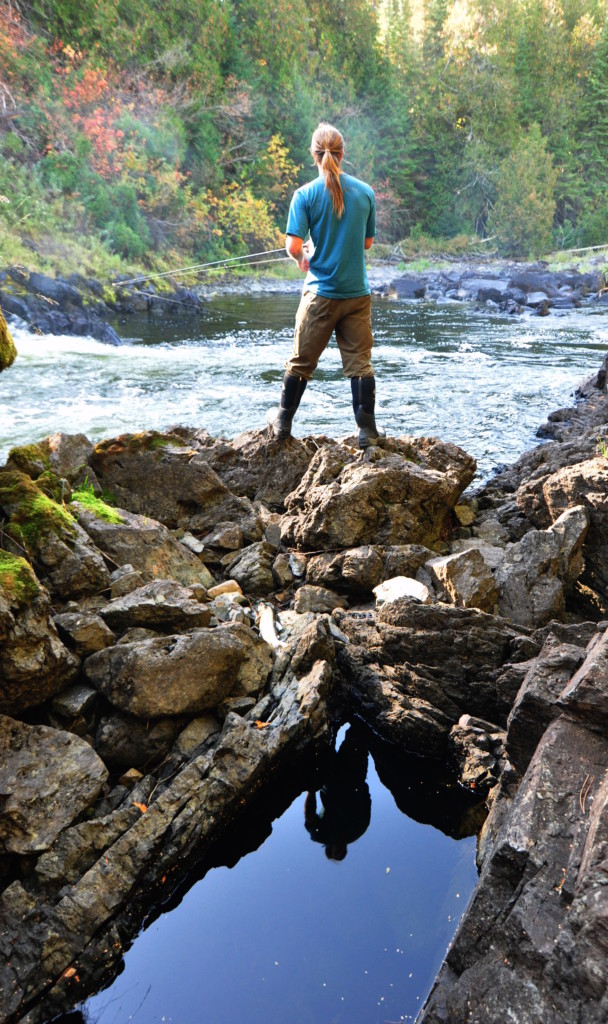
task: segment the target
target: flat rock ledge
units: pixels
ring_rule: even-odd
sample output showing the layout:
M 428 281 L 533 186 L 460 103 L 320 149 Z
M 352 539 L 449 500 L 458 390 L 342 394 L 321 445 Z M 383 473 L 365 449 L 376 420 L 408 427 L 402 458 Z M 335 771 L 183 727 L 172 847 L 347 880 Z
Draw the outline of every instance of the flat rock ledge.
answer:
M 476 463 L 465 451 L 434 438 L 391 438 L 362 453 L 351 439 L 307 438 L 279 443 L 258 430 L 228 441 L 185 427 L 91 442 L 84 436 L 57 435 L 11 452 L 0 472 L 0 514 L 4 520 L 0 561 L 0 1020 L 4 1024 L 40 1024 L 74 1005 L 120 969 L 121 959 L 147 914 L 183 888 L 190 868 L 214 850 L 224 831 L 280 779 L 332 743 L 341 722 L 361 719 L 386 746 L 443 763 L 484 810 L 478 852 L 480 880 L 421 1015 L 422 1022 L 598 1022 L 608 1015 L 605 852 L 608 797 L 608 464 L 597 437 L 608 431 L 605 366 L 581 390 L 576 407 L 554 416 L 551 444 L 542 444 L 477 492 L 470 490 Z

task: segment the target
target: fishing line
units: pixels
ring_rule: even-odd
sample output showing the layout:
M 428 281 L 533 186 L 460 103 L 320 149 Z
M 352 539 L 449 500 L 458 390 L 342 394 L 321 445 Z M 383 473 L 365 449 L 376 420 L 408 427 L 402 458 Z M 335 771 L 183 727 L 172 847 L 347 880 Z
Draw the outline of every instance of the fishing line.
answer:
M 162 278 L 175 275 L 198 271 L 211 267 L 215 267 L 240 261 L 253 259 L 259 256 L 270 256 L 277 253 L 284 253 L 284 247 L 248 254 L 242 256 L 226 258 L 164 272 L 142 275 L 134 278 L 121 281 L 113 281 L 112 285 L 118 287 L 133 284 L 139 284 L 149 280 Z M 284 256 L 284 260 L 291 257 Z

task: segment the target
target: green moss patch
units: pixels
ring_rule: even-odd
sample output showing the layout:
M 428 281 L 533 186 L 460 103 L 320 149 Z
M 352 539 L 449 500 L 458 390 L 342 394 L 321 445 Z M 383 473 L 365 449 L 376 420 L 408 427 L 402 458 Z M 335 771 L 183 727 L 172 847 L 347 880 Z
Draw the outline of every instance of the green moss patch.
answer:
M 6 596 L 11 604 L 23 604 L 35 599 L 41 590 L 40 586 L 28 562 L 22 558 L 0 550 L 0 589 Z
M 96 495 L 90 489 L 81 489 L 73 492 L 71 500 L 76 501 L 99 518 L 109 523 L 116 524 L 123 524 L 124 520 L 117 511 Z
M 17 356 L 17 351 L 5 320 L 0 311 L 0 372 L 11 366 Z
M 27 475 L 17 471 L 0 472 L 0 509 L 8 519 L 5 532 L 30 553 L 36 552 L 44 538 L 53 533 L 65 539 L 71 539 L 75 532 L 75 521 L 68 511 L 38 488 Z

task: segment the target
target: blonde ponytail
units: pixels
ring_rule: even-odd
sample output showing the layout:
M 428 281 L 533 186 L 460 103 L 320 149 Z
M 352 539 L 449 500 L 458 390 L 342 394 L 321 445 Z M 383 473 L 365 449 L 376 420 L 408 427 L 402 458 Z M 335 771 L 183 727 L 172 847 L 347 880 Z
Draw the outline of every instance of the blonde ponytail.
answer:
M 340 132 L 330 124 L 320 123 L 314 133 L 311 142 L 311 153 L 315 161 L 322 171 L 325 179 L 325 185 L 330 194 L 334 212 L 339 219 L 345 210 L 344 199 L 340 178 L 341 172 L 340 161 L 344 151 L 344 141 Z

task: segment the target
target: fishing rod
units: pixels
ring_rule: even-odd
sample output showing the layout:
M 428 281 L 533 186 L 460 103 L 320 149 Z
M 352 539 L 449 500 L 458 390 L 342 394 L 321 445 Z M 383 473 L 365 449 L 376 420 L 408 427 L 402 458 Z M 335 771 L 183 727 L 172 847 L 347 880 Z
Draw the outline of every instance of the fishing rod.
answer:
M 245 260 L 251 260 L 260 256 L 271 256 L 277 253 L 284 253 L 284 247 L 271 250 L 247 254 L 242 256 L 226 258 L 190 266 L 169 271 L 143 275 L 130 279 L 112 282 L 112 286 L 120 287 L 131 284 L 140 284 L 146 281 L 192 272 L 198 271 L 209 268 Z M 289 256 L 283 256 L 282 259 L 289 259 Z M 274 262 L 272 260 L 260 262 Z

